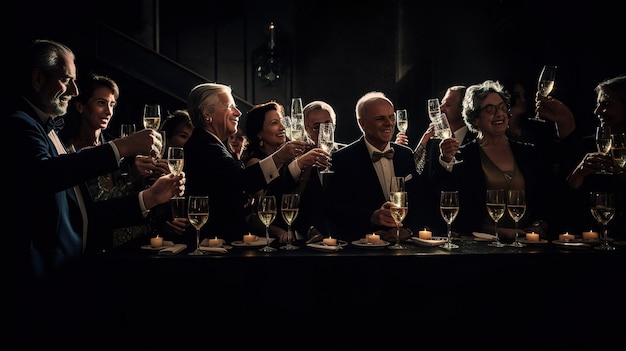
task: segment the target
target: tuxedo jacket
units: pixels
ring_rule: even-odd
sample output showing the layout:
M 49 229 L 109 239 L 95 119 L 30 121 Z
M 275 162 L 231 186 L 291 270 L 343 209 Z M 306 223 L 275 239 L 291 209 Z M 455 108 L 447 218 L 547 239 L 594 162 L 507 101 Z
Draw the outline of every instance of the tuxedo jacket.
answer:
M 364 237 L 366 233 L 371 233 L 377 230 L 386 228 L 373 225 L 370 219 L 373 212 L 381 207 L 387 199 L 384 194 L 363 136 L 356 141 L 332 154 L 332 169 L 336 172 L 325 177 L 325 190 L 327 201 L 327 215 L 333 237 L 345 240 L 354 240 Z M 422 188 L 418 179 L 412 150 L 407 146 L 391 143 L 394 153 L 393 164 L 395 176 L 404 176 L 407 180 L 406 185 L 408 194 L 409 208 L 408 214 L 402 224 L 412 230 L 421 225 L 420 214 Z
M 13 175 L 11 184 L 6 187 L 8 194 L 3 197 L 5 218 L 4 224 L 9 226 L 6 237 L 9 249 L 5 256 L 11 268 L 9 272 L 25 279 L 40 277 L 82 256 L 85 245 L 89 248 L 90 237 L 85 244 L 82 231 L 83 223 L 73 186 L 83 185 L 86 180 L 117 170 L 118 162 L 112 146 L 108 144 L 86 149 L 76 153 L 59 155 L 43 124 L 31 106 L 21 98 L 16 110 L 5 118 L 1 136 L 8 173 Z M 92 228 L 112 227 L 144 223 L 137 195 L 107 201 L 91 202 L 87 191 L 84 187 L 82 191 L 88 215 L 89 233 L 95 232 Z

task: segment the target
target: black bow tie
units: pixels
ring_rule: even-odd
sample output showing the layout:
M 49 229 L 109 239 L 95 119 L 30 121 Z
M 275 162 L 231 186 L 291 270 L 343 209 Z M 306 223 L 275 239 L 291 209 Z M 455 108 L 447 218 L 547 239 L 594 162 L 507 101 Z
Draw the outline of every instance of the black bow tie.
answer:
M 384 157 L 388 159 L 392 159 L 393 157 L 394 150 L 391 148 L 384 152 L 383 153 L 375 151 L 372 156 L 372 161 L 375 162 L 379 161 L 382 157 Z
M 49 118 L 46 123 L 46 128 L 47 132 L 49 132 L 54 129 L 55 131 L 59 132 L 64 126 L 64 120 L 61 116 L 56 118 Z

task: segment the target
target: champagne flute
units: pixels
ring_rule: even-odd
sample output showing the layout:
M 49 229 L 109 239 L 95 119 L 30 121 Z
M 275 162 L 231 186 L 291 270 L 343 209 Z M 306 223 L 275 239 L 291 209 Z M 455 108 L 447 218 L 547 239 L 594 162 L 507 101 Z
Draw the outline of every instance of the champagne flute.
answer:
M 597 128 L 596 126 L 595 141 L 598 152 L 603 155 L 608 157 L 609 153 L 611 150 L 612 146 L 611 127 L 607 125 L 607 124 L 603 122 Z M 599 171 L 595 173 L 599 174 L 612 174 L 603 168 Z
M 554 89 L 556 72 L 557 67 L 549 65 L 544 65 L 539 77 L 538 82 L 538 90 L 540 95 L 547 97 L 552 91 Z M 534 116 L 527 119 L 529 120 L 541 122 L 545 122 L 545 120 L 541 118 L 538 112 Z
M 188 254 L 190 255 L 203 255 L 204 253 L 200 248 L 200 230 L 203 226 L 208 220 L 209 214 L 209 200 L 208 196 L 189 196 L 188 203 L 188 209 L 187 216 L 190 222 L 195 229 L 196 233 L 196 249 Z
M 125 137 L 130 135 L 136 132 L 136 128 L 134 124 L 122 124 L 120 127 L 120 137 Z
M 281 117 L 281 122 L 283 126 L 285 129 L 285 133 L 288 140 L 293 140 L 293 139 L 291 131 L 291 117 L 289 116 L 285 116 Z
M 304 121 L 303 105 L 301 97 L 292 98 L 291 107 L 291 132 L 292 140 L 297 141 L 305 141 L 306 135 Z
M 257 214 L 260 219 L 266 228 L 266 245 L 258 251 L 267 252 L 272 252 L 278 250 L 270 246 L 269 226 L 275 219 L 277 213 L 277 209 L 275 196 L 267 196 L 263 195 L 259 197 L 258 203 Z
M 405 181 L 404 177 L 392 177 L 390 189 L 390 200 L 393 204 L 390 208 L 392 218 L 396 224 L 396 242 L 394 245 L 387 247 L 390 249 L 406 249 L 406 247 L 400 244 L 399 226 L 407 215 L 408 211 L 408 198 L 405 186 Z
M 615 201 L 614 194 L 605 192 L 590 192 L 590 205 L 591 213 L 598 223 L 602 226 L 603 238 L 603 243 L 595 248 L 599 250 L 614 250 L 617 249 L 608 242 L 608 231 L 606 227 L 613 218 L 615 214 Z
M 331 123 L 321 123 L 319 127 L 318 140 L 318 144 L 325 152 L 331 153 L 335 145 L 334 140 L 334 131 L 335 127 L 334 123 L 330 122 Z M 329 166 L 324 169 L 319 173 L 335 173 L 331 170 Z
M 439 246 L 449 250 L 458 248 L 459 246 L 453 243 L 452 242 L 452 235 L 451 226 L 453 222 L 456 218 L 458 214 L 459 210 L 459 202 L 458 191 L 441 191 L 440 196 L 440 202 L 439 206 L 441 215 L 447 225 L 447 242 Z
M 161 117 L 161 108 L 159 104 L 145 104 L 143 114 L 143 122 L 144 128 L 149 129 L 153 129 L 158 130 L 160 125 Z
M 432 98 L 427 100 L 427 109 L 430 120 L 433 121 L 441 114 L 440 106 L 440 102 L 438 98 Z
M 610 137 L 612 138 L 611 151 L 613 158 L 618 164 L 622 169 L 626 169 L 626 136 L 625 132 L 620 134 L 614 134 Z
M 173 175 L 178 176 L 182 172 L 184 164 L 184 149 L 181 147 L 168 147 L 167 152 L 167 158 L 168 164 L 170 171 Z
M 292 194 L 283 194 L 281 200 L 281 213 L 283 218 L 288 226 L 288 235 L 286 244 L 279 248 L 286 250 L 293 250 L 298 249 L 298 246 L 293 245 L 292 242 L 293 235 L 291 226 L 296 219 L 298 215 L 299 211 L 299 207 L 300 195 L 296 193 Z
M 507 201 L 506 207 L 510 216 L 511 216 L 515 223 L 515 239 L 511 246 L 516 247 L 523 247 L 527 245 L 523 244 L 518 240 L 519 234 L 518 224 L 521 218 L 524 216 L 526 209 L 525 190 L 508 190 Z
M 400 109 L 395 112 L 396 117 L 396 121 L 398 132 L 406 133 L 408 128 L 408 114 L 406 109 Z
M 434 128 L 434 134 L 433 138 L 444 140 L 445 139 L 452 138 L 452 133 L 451 128 L 448 121 L 445 113 L 440 113 L 440 115 L 433 120 Z M 462 160 L 458 160 L 454 156 L 449 163 L 452 164 L 458 164 L 463 162 Z
M 502 247 L 507 246 L 500 241 L 498 233 L 498 222 L 504 215 L 506 206 L 504 194 L 504 189 L 487 189 L 486 192 L 486 204 L 487 212 L 494 222 L 494 233 L 495 237 L 493 242 L 492 242 L 487 246 L 498 247 Z

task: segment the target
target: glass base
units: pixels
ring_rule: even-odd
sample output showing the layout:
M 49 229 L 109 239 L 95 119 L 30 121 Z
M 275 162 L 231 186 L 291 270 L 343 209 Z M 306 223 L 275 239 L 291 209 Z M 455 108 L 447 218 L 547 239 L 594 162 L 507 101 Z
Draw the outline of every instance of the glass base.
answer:
M 453 249 L 459 248 L 459 246 L 449 241 L 440 246 L 441 248 L 448 249 L 448 250 Z
M 525 247 L 526 245 L 516 240 L 516 241 L 511 244 L 510 245 L 510 246 L 515 247 L 522 248 L 520 247 Z
M 596 250 L 600 250 L 609 251 L 616 250 L 616 247 L 615 247 L 611 245 L 607 242 L 604 242 L 598 246 L 595 247 Z
M 544 123 L 547 121 L 538 116 L 540 115 L 536 115 L 533 117 L 528 118 L 529 121 L 535 121 Z
M 321 171 L 318 173 L 325 174 L 330 174 L 335 173 L 335 172 L 331 170 L 326 170 L 326 169 Z
M 294 250 L 299 249 L 299 247 L 291 244 L 287 244 L 285 245 L 280 247 L 280 249 L 287 250 Z
M 388 249 L 394 249 L 399 250 L 406 249 L 408 248 L 398 243 L 395 244 L 391 246 L 388 246 Z
M 266 246 L 260 249 L 259 250 L 259 251 L 264 252 L 272 252 L 277 251 L 277 249 L 269 246 Z
M 188 255 L 197 256 L 205 255 L 204 254 L 204 252 L 198 249 L 197 249 L 193 251 L 188 253 Z
M 488 246 L 495 247 L 504 247 L 507 245 L 503 243 L 498 240 L 496 241 L 494 241 L 488 244 Z

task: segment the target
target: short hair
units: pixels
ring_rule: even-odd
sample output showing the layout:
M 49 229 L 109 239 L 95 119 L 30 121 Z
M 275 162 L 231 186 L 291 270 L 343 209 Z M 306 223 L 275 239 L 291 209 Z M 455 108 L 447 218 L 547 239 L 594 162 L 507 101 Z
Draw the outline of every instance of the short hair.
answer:
M 214 113 L 214 106 L 221 103 L 218 95 L 221 93 L 231 94 L 232 90 L 230 86 L 217 83 L 204 83 L 194 86 L 188 95 L 187 104 L 188 102 L 188 112 L 194 127 L 205 129 L 207 123 L 204 118 L 203 112 Z
M 189 126 L 193 128 L 193 124 L 187 110 L 181 109 L 173 111 L 171 114 L 170 113 L 161 125 L 159 130 L 165 132 L 166 138 L 169 138 L 173 136 L 185 126 Z
M 112 79 L 106 76 L 97 74 L 92 72 L 93 73 L 89 73 L 87 79 L 79 80 L 80 84 L 80 89 L 81 93 L 73 99 L 75 99 L 85 105 L 88 101 L 90 97 L 92 97 L 95 90 L 101 87 L 105 87 L 112 91 L 115 99 L 118 100 L 120 92 L 118 84 Z
M 595 92 L 599 94 L 602 90 L 609 90 L 616 93 L 616 98 L 620 101 L 626 106 L 626 75 L 621 75 L 623 76 L 619 76 L 607 79 L 599 83 L 598 84 L 595 89 Z
M 465 123 L 470 131 L 474 132 L 478 132 L 478 130 L 473 123 L 480 115 L 481 109 L 481 104 L 487 96 L 492 93 L 498 93 L 500 96 L 509 107 L 510 105 L 510 95 L 498 81 L 487 80 L 482 83 L 469 86 L 466 91 L 463 101 L 463 109 L 462 113 Z
M 31 79 L 30 79 L 33 69 L 39 68 L 47 77 L 56 70 L 64 63 L 61 58 L 68 58 L 74 61 L 75 57 L 73 52 L 68 46 L 52 40 L 40 39 L 36 39 L 29 45 L 23 53 L 19 61 L 19 65 L 17 79 L 18 88 L 22 94 L 32 91 Z
M 308 114 L 312 111 L 317 110 L 323 110 L 328 112 L 333 123 L 334 125 L 336 122 L 336 114 L 332 106 L 329 104 L 323 101 L 319 100 L 315 100 L 315 101 L 310 102 L 303 108 L 303 112 L 305 119 Z

